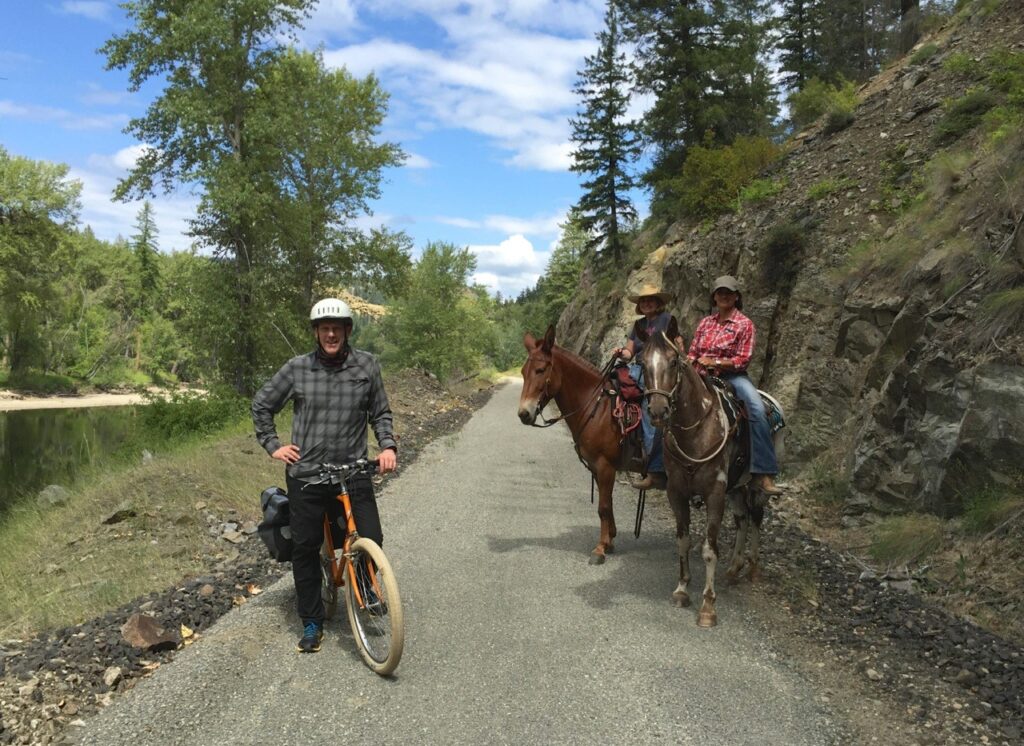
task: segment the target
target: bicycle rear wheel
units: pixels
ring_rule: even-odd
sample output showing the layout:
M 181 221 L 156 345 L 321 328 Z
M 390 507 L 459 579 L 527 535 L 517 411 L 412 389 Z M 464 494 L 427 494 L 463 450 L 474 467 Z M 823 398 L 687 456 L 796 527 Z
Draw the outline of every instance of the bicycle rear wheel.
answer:
M 325 619 L 332 619 L 336 613 L 338 600 L 338 589 L 333 580 L 332 566 L 332 559 L 329 554 L 326 541 L 321 546 L 320 560 L 322 584 L 321 585 L 321 594 L 325 615 Z
M 396 579 L 389 563 L 381 548 L 371 539 L 361 537 L 352 544 L 352 567 L 360 591 L 357 599 L 355 585 L 351 580 L 353 573 L 348 573 L 345 587 L 346 609 L 353 633 L 364 662 L 376 673 L 383 676 L 392 673 L 398 665 L 404 647 L 404 620 Z

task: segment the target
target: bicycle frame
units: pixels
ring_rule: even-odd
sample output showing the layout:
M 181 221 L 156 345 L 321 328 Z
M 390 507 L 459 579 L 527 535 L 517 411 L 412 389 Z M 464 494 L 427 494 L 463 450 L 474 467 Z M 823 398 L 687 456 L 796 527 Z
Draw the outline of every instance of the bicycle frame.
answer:
M 343 480 L 341 490 L 336 499 L 341 502 L 346 524 L 345 535 L 342 544 L 342 551 L 340 555 L 336 556 L 330 517 L 325 512 L 324 519 L 324 542 L 327 548 L 330 559 L 330 567 L 332 579 L 336 587 L 342 587 L 345 583 L 346 569 L 348 578 L 360 607 L 364 606 L 365 602 L 361 595 L 359 585 L 356 581 L 354 565 L 352 561 L 351 544 L 359 537 L 356 527 L 347 488 Z M 370 570 L 369 576 L 374 587 L 374 591 L 381 594 L 374 571 Z

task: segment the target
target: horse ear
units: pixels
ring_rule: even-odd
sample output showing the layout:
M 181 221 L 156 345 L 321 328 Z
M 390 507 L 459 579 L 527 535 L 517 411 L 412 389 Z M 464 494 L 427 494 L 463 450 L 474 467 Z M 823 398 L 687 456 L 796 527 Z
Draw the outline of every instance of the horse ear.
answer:
M 543 352 L 550 352 L 555 342 L 555 329 L 554 325 L 550 325 L 547 329 L 543 341 L 542 346 Z
M 536 340 L 533 335 L 529 332 L 525 332 L 523 338 L 523 343 L 525 348 L 529 351 L 533 349 L 537 344 Z

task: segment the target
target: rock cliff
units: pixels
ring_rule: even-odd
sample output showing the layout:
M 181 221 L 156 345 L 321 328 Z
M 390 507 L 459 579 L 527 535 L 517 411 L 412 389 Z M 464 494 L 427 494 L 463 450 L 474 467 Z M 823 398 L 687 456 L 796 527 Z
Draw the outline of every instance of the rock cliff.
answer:
M 952 104 L 978 86 L 982 67 L 991 70 L 993 54 L 1024 55 L 1024 5 L 1006 1 L 990 12 L 956 20 L 924 42 L 935 46 L 933 54 L 910 55 L 861 88 L 854 121 L 842 131 L 827 133 L 822 123 L 790 139 L 785 155 L 767 172 L 778 192 L 704 226 L 681 222 L 668 228 L 661 244 L 620 289 L 599 293 L 593 280 L 584 276 L 579 294 L 562 315 L 557 330 L 560 343 L 598 362 L 622 342 L 635 313 L 626 296 L 647 281 L 659 282 L 676 297 L 669 308 L 690 331 L 708 310 L 708 283 L 719 274 L 734 273 L 741 281 L 746 312 L 758 327 L 758 345 L 750 374 L 786 406 L 789 431 L 786 468 L 791 473 L 816 462 L 838 469 L 850 486 L 846 509 L 922 510 L 954 515 L 968 496 L 990 485 L 1019 484 L 1024 454 L 1024 369 L 1023 300 L 992 306 L 995 293 L 1024 286 L 1024 139 L 1019 122 L 998 136 L 982 125 L 953 140 L 939 136 Z

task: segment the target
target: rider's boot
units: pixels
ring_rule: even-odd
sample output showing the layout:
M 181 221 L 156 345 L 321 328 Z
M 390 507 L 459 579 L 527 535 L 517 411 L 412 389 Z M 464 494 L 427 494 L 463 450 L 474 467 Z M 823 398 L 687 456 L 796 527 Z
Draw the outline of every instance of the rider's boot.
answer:
M 665 472 L 649 472 L 641 481 L 634 483 L 633 487 L 639 490 L 660 489 L 665 489 L 667 482 L 667 478 Z
M 754 476 L 754 486 L 768 495 L 775 496 L 783 494 L 784 490 L 776 485 L 772 475 L 766 474 L 763 474 Z

